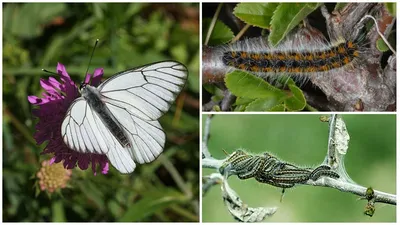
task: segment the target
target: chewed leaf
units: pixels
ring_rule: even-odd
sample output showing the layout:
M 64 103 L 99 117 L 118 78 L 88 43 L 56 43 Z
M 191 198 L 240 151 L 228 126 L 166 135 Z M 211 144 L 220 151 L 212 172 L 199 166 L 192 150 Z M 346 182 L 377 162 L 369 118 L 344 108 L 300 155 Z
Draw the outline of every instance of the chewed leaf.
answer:
M 273 14 L 274 11 L 279 4 L 280 3 L 239 3 L 235 8 L 233 14 L 243 21 L 248 24 L 256 26 L 263 28 L 269 28 L 270 26 L 271 18 Z
M 278 99 L 285 96 L 284 92 L 276 88 L 262 79 L 251 74 L 241 71 L 235 71 L 226 75 L 225 80 L 226 85 L 231 92 L 235 95 L 240 97 L 253 98 L 253 99 L 260 98 L 276 97 Z
M 220 21 L 218 19 L 213 29 L 209 40 L 207 44 L 208 46 L 212 46 L 227 43 L 233 39 L 234 35 L 230 28 Z M 208 18 L 203 20 L 202 25 L 203 43 L 204 43 L 209 27 L 211 23 L 211 19 Z
M 274 12 L 271 21 L 271 32 L 269 36 L 269 41 L 274 47 L 295 27 L 305 18 L 312 12 L 317 9 L 320 5 L 320 3 L 281 3 Z

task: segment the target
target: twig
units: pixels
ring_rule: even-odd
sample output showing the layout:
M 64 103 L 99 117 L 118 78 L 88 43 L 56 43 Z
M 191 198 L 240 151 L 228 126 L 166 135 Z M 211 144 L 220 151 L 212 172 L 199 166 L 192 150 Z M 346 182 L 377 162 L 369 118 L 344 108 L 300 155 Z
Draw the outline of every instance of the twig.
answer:
M 215 106 L 219 106 L 220 101 L 216 102 L 213 100 L 211 100 L 207 103 L 203 104 L 202 109 L 202 110 L 207 112 L 208 111 L 212 111 L 212 110 Z
M 230 110 L 232 105 L 236 99 L 236 95 L 235 97 L 229 90 L 224 90 L 224 96 L 221 102 L 221 109 L 222 111 L 226 111 Z
M 210 39 L 212 32 L 216 23 L 217 19 L 222 7 L 223 3 L 220 3 L 218 6 L 218 7 L 210 24 L 210 26 L 207 32 L 206 38 L 204 44 L 204 45 L 208 45 L 208 43 Z
M 248 27 L 249 29 L 251 25 L 250 24 L 246 24 L 237 35 L 233 38 L 231 42 L 233 43 L 234 42 L 238 41 L 248 29 Z
M 348 192 L 359 196 L 363 198 L 367 197 L 366 196 L 366 192 L 367 188 L 363 186 L 338 179 L 336 180 L 328 177 L 324 177 L 316 181 L 309 180 L 305 185 L 320 186 L 333 188 L 344 192 Z M 386 203 L 387 204 L 396 205 L 397 203 L 396 199 L 396 195 L 391 194 L 375 190 L 374 189 L 376 200 L 376 202 Z
M 202 158 L 211 158 L 211 155 L 208 149 L 208 142 L 210 135 L 210 128 L 211 120 L 213 115 L 211 114 L 207 116 L 206 119 L 203 132 L 204 136 L 203 135 L 202 152 Z

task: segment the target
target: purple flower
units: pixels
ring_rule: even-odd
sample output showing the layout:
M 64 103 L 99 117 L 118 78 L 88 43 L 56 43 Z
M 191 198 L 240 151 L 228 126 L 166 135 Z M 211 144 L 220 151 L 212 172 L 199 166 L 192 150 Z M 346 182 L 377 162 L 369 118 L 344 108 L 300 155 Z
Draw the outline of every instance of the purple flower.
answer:
M 50 161 L 50 163 L 58 163 L 63 161 L 63 166 L 67 169 L 72 169 L 76 166 L 83 170 L 88 169 L 90 162 L 95 176 L 96 174 L 96 165 L 99 165 L 103 174 L 107 173 L 109 168 L 108 163 L 108 159 L 106 155 L 87 153 L 81 153 L 71 150 L 63 141 L 61 135 L 61 125 L 69 107 L 74 100 L 79 97 L 78 89 L 66 71 L 64 65 L 58 63 L 57 68 L 57 72 L 60 76 L 61 82 L 50 76 L 48 80 L 42 79 L 40 80 L 40 84 L 46 91 L 41 98 L 34 96 L 28 96 L 28 101 L 32 104 L 40 107 L 33 110 L 32 114 L 40 119 L 36 126 L 36 131 L 34 137 L 38 145 L 46 141 L 49 141 L 42 154 L 54 153 L 54 157 Z M 89 74 L 87 74 L 84 82 L 89 83 L 91 76 L 92 78 L 91 85 L 95 86 L 99 85 L 103 74 L 103 68 L 95 69 L 93 77 Z

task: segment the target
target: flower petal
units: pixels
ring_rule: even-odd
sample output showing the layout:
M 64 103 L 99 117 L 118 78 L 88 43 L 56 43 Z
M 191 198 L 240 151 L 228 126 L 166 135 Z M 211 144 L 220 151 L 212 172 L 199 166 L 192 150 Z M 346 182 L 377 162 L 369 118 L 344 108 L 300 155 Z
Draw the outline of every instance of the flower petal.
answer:
M 101 82 L 102 77 L 104 73 L 104 72 L 103 68 L 99 68 L 95 69 L 91 84 L 93 86 L 97 87 Z
M 88 75 L 87 73 L 84 81 L 85 84 L 89 84 L 91 76 L 92 75 L 88 73 Z
M 64 65 L 60 63 L 58 63 L 57 66 L 57 73 L 60 74 L 61 77 L 64 77 L 70 79 L 70 78 L 66 70 Z
M 43 100 L 35 96 L 28 96 L 28 101 L 32 104 L 40 104 L 44 101 Z

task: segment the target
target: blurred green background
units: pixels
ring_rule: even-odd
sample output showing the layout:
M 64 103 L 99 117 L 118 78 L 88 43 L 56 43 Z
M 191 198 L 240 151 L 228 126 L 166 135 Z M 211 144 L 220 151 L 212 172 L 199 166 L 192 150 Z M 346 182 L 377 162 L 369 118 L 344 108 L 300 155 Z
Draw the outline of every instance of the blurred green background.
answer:
M 253 153 L 271 152 L 283 160 L 303 166 L 315 166 L 321 163 L 326 155 L 328 139 L 328 123 L 320 122 L 319 115 L 216 115 L 212 118 L 209 145 L 210 153 L 217 159 L 226 158 L 223 149 L 230 153 L 239 147 Z M 253 179 L 243 180 L 233 176 L 229 178 L 229 184 L 249 207 L 278 207 L 276 214 L 264 222 L 396 222 L 396 206 L 377 203 L 374 217 L 363 215 L 364 208 L 367 202 L 363 200 L 358 200 L 358 196 L 333 189 L 322 187 L 300 186 L 293 189 L 286 189 L 285 196 L 280 203 L 281 189 L 265 184 L 258 183 Z M 342 115 L 346 124 L 350 137 L 349 147 L 345 162 L 348 174 L 354 181 L 363 186 L 369 187 L 396 195 L 396 115 Z M 220 187 L 214 185 L 202 200 L 203 222 L 231 222 L 235 221 L 223 204 Z M 213 169 L 203 169 L 203 176 L 212 173 Z
M 167 4 L 66 3 L 38 3 L 18 4 L 8 3 L 3 5 L 3 221 L 198 221 L 199 171 L 199 100 L 199 7 L 197 3 Z M 57 62 L 64 64 L 72 79 L 78 84 L 83 80 L 91 52 L 97 37 L 100 42 L 94 54 L 89 73 L 100 67 L 104 68 L 105 78 L 112 76 L 116 72 L 154 62 L 173 59 L 185 64 L 189 70 L 188 83 L 171 110 L 160 120 L 168 138 L 163 155 L 151 164 L 138 166 L 132 175 L 121 175 L 111 166 L 109 174 L 93 176 L 92 170 L 82 171 L 75 168 L 66 188 L 51 196 L 39 191 L 35 175 L 39 169 L 42 161 L 52 156 L 39 154 L 46 145 L 37 146 L 33 138 L 36 120 L 31 113 L 32 107 L 27 100 L 28 95 L 40 96 L 43 91 L 39 84 L 39 79 L 51 76 L 41 71 L 42 67 L 55 72 Z

